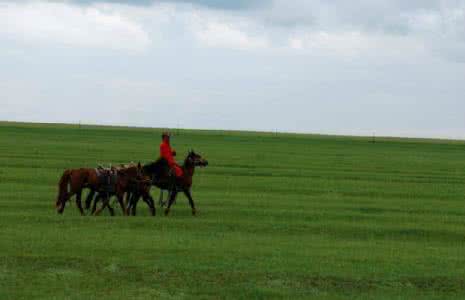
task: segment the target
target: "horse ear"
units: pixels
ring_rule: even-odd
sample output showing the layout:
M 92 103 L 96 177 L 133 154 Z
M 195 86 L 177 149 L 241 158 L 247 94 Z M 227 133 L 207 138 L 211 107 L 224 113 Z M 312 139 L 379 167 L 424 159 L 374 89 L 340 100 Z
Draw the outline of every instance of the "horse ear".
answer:
M 141 164 L 139 160 L 138 164 L 138 168 L 141 168 Z

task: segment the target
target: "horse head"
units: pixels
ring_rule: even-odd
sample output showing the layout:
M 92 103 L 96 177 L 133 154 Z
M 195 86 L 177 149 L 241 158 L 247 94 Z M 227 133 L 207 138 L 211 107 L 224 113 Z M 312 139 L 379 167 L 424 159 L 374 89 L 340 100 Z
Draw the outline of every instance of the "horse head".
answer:
M 200 154 L 196 153 L 195 152 L 195 151 L 191 149 L 188 153 L 188 154 L 186 158 L 186 163 L 194 166 L 195 167 L 199 166 L 200 167 L 204 167 L 208 166 L 208 161 L 201 156 Z

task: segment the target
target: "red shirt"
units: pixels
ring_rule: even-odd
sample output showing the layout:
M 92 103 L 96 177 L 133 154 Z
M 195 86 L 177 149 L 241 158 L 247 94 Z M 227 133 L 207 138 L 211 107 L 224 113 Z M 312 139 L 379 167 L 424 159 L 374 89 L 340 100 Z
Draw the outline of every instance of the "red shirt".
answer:
M 162 143 L 160 145 L 160 156 L 163 158 L 167 160 L 169 166 L 171 167 L 176 164 L 176 163 L 173 157 L 173 150 L 172 150 L 170 145 L 168 142 L 162 141 Z

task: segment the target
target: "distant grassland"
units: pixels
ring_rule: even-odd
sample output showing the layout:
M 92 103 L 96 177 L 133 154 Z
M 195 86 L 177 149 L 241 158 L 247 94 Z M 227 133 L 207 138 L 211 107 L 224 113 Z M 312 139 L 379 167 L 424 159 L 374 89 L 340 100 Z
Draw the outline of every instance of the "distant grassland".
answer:
M 194 218 L 184 196 L 180 196 L 169 217 L 164 217 L 158 206 L 157 217 L 149 217 L 146 205 L 140 202 L 137 217 L 123 217 L 115 204 L 119 216 L 80 217 L 73 200 L 62 215 L 57 215 L 54 206 L 58 179 L 65 168 L 86 167 L 141 161 L 145 163 L 157 158 L 161 130 L 112 127 L 0 123 L 0 299 L 153 299 L 228 298 L 232 299 L 309 298 L 380 298 L 389 299 L 436 298 L 465 298 L 465 142 L 455 141 L 378 138 L 374 144 L 370 138 L 212 131 L 180 130 L 172 139 L 180 161 L 191 147 L 209 159 L 209 168 L 197 170 L 194 180 L 193 194 L 199 214 Z M 158 191 L 152 189 L 153 198 L 158 198 Z

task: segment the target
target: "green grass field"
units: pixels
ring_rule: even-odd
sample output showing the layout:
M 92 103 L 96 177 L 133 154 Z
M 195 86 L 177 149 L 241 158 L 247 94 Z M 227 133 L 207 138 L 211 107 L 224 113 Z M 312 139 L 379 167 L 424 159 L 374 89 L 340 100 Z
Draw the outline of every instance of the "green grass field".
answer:
M 63 215 L 57 215 L 54 208 L 58 179 L 65 168 L 154 160 L 158 155 L 160 130 L 110 127 L 0 123 L 0 299 L 188 299 L 192 298 L 219 299 L 322 298 L 326 299 L 369 298 L 397 299 L 430 298 L 465 298 L 465 143 L 457 141 L 386 139 L 357 138 L 304 135 L 182 130 L 172 139 L 180 160 L 191 147 L 209 159 L 210 167 L 198 170 L 194 179 L 193 195 L 199 215 L 193 218 L 186 199 L 181 195 L 167 218 L 157 206 L 157 217 L 150 217 L 145 203 L 139 204 L 137 217 L 122 217 L 118 206 L 114 205 L 118 216 L 80 217 L 74 201 L 69 203 Z M 158 191 L 152 189 L 153 198 L 158 198 Z

